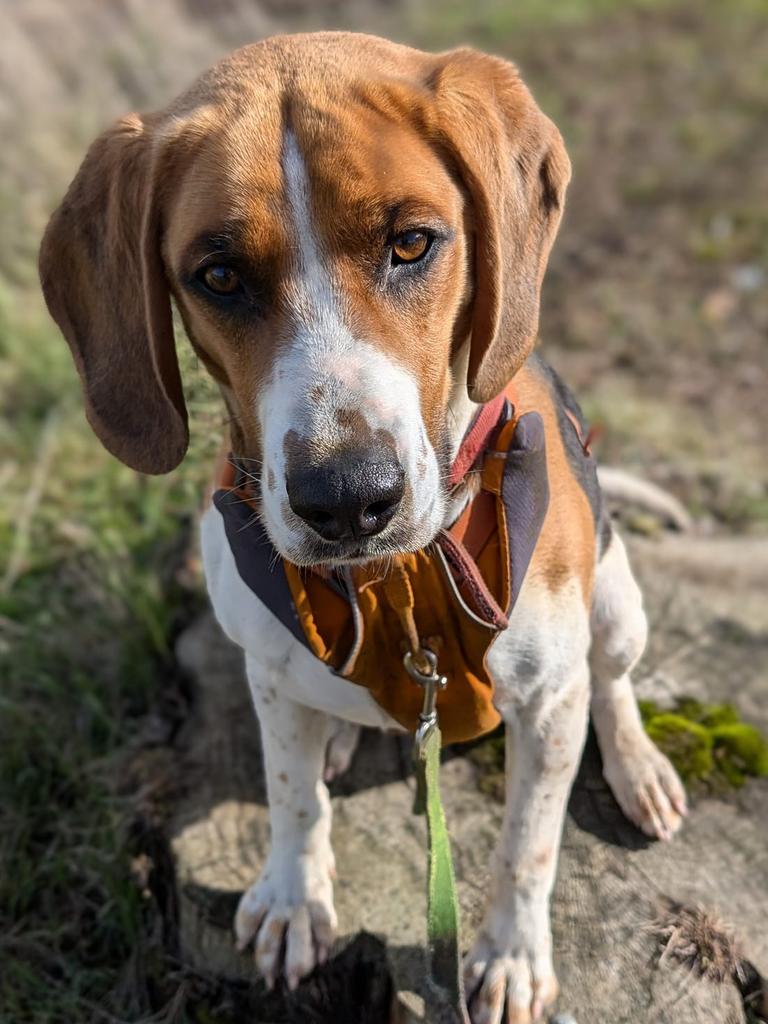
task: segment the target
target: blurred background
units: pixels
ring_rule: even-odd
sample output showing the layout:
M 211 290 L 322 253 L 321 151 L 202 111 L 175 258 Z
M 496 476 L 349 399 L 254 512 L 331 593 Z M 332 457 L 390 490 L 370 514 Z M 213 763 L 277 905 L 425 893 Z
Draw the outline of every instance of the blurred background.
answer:
M 36 280 L 36 251 L 48 216 L 61 197 L 93 136 L 123 112 L 162 106 L 221 54 L 266 35 L 299 28 L 344 27 L 371 31 L 432 50 L 468 42 L 514 60 L 566 140 L 575 169 L 566 215 L 545 285 L 541 334 L 543 351 L 575 391 L 590 418 L 604 426 L 598 456 L 666 487 L 685 504 L 703 534 L 765 534 L 768 527 L 768 404 L 768 14 L 762 0 L 447 0 L 109 0 L 3 0 L 0 27 L 0 626 L 0 855 L 0 1022 L 209 1020 L 168 974 L 161 909 L 170 894 L 148 888 L 143 865 L 173 793 L 171 740 L 188 712 L 190 694 L 172 656 L 174 638 L 204 602 L 193 538 L 196 514 L 223 429 L 224 415 L 184 341 L 180 341 L 191 408 L 192 448 L 182 468 L 165 479 L 141 478 L 107 456 L 86 425 L 70 353 L 45 310 Z M 654 532 L 656 524 L 640 513 L 626 523 L 630 530 Z

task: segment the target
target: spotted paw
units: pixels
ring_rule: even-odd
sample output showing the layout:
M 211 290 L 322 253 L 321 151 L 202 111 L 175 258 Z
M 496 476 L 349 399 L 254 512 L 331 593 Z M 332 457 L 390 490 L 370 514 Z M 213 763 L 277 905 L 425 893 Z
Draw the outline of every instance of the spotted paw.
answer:
M 472 1024 L 539 1024 L 557 999 L 558 984 L 552 967 L 548 935 L 539 948 L 523 936 L 512 936 L 511 941 L 498 942 L 483 927 L 464 963 L 464 981 Z
M 301 979 L 326 960 L 335 935 L 337 920 L 333 904 L 332 879 L 334 872 L 333 855 L 330 849 L 324 854 L 292 854 L 278 849 L 271 854 L 259 879 L 241 898 L 236 914 L 234 925 L 238 949 L 242 951 L 252 942 L 255 965 L 271 989 L 282 975 L 291 991 L 297 987 Z
M 612 750 L 604 754 L 603 773 L 625 815 L 648 836 L 668 841 L 679 828 L 687 811 L 685 791 L 674 768 L 669 760 L 644 733 L 640 732 L 626 742 L 616 744 Z

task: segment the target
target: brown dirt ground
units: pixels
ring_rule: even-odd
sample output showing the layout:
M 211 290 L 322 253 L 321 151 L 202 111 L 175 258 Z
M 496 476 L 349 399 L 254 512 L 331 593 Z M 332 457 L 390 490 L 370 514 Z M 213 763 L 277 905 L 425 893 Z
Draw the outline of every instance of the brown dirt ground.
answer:
M 543 304 L 542 335 L 544 348 L 593 416 L 608 427 L 598 455 L 640 470 L 673 488 L 698 513 L 706 511 L 731 527 L 755 527 L 768 513 L 765 388 L 768 381 L 768 133 L 759 126 L 768 123 L 765 54 L 768 50 L 768 21 L 714 13 L 715 5 L 688 5 L 650 12 L 623 13 L 554 39 L 537 39 L 536 47 L 521 53 L 520 63 L 534 81 L 544 84 L 544 99 L 564 128 L 573 158 L 574 176 L 565 223 L 551 266 Z

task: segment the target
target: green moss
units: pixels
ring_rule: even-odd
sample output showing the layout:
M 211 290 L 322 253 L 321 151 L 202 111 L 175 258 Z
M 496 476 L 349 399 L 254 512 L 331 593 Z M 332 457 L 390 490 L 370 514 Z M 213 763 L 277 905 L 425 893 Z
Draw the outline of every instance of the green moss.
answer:
M 741 787 L 748 777 L 768 777 L 768 742 L 755 726 L 742 722 L 736 709 L 728 704 L 708 704 L 689 698 L 680 698 L 671 710 L 662 708 L 654 701 L 640 700 L 638 706 L 646 732 L 653 741 L 670 759 L 681 777 L 690 789 L 703 788 L 712 792 Z M 478 770 L 477 785 L 481 792 L 503 801 L 505 785 L 505 741 L 503 732 L 498 732 L 467 749 L 467 755 Z
M 661 713 L 652 717 L 646 725 L 646 731 L 655 744 L 669 757 L 684 781 L 699 779 L 706 780 L 711 774 L 714 767 L 712 738 L 707 728 L 678 714 L 672 713 Z
M 724 725 L 736 724 L 740 721 L 737 710 L 730 705 L 722 704 L 705 704 L 689 698 L 683 698 L 677 702 L 675 709 L 676 714 L 711 729 Z
M 724 726 L 738 725 L 740 721 L 738 713 L 731 705 L 708 705 L 703 708 L 701 723 L 711 730 Z
M 637 702 L 643 724 L 646 725 L 651 718 L 660 713 L 660 707 L 653 701 L 639 699 Z
M 706 704 L 690 698 L 681 698 L 671 711 L 663 710 L 654 701 L 640 701 L 639 706 L 642 720 L 649 736 L 674 764 L 682 779 L 689 784 L 704 784 L 711 789 L 736 788 L 742 786 L 748 777 L 768 777 L 768 742 L 756 727 L 742 722 L 736 709 L 729 704 Z
M 719 769 L 732 786 L 738 787 L 744 784 L 747 776 L 762 777 L 768 776 L 768 744 L 758 729 L 751 725 L 743 723 L 729 723 L 721 725 L 711 730 L 714 748 L 714 756 Z

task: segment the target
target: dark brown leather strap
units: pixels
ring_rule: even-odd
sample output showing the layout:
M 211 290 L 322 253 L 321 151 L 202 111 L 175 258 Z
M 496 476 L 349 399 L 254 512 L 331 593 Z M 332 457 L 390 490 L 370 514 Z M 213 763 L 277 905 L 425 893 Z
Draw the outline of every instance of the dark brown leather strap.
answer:
M 488 588 L 474 560 L 465 548 L 446 531 L 441 531 L 437 540 L 460 592 L 474 612 L 488 624 L 498 630 L 506 629 L 508 624 L 507 615 L 500 607 Z
M 539 413 L 532 411 L 521 416 L 517 423 L 512 443 L 507 453 L 501 484 L 501 497 L 505 511 L 510 568 L 510 599 L 506 614 L 510 615 L 519 595 L 549 506 L 549 487 L 547 467 L 544 423 Z

